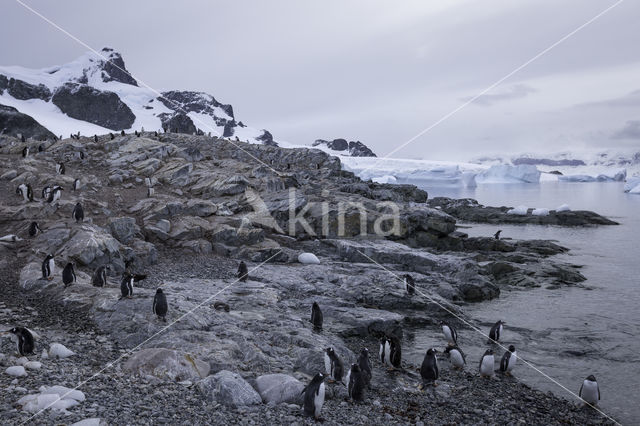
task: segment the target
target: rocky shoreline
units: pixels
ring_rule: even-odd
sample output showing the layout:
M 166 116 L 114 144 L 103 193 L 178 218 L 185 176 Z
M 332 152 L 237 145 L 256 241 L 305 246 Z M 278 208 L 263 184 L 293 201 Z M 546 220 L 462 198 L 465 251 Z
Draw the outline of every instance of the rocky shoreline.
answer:
M 27 158 L 20 157 L 24 144 L 13 138 L 0 138 L 0 179 L 2 235 L 15 234 L 19 241 L 0 243 L 3 294 L 0 327 L 23 325 L 39 333 L 34 360 L 42 361 L 42 368 L 17 378 L 0 373 L 2 416 L 8 424 L 25 422 L 31 416 L 15 402 L 46 384 L 74 387 L 114 361 L 114 365 L 80 387 L 87 399 L 65 412 L 48 410 L 29 423 L 68 423 L 95 417 L 106 423 L 147 424 L 155 423 L 310 424 L 300 411 L 299 390 L 315 372 L 323 370 L 322 349 L 333 346 L 348 366 L 364 345 L 370 350 L 374 373 L 372 388 L 362 404 L 349 402 L 343 384 L 330 384 L 322 416 L 329 424 L 502 423 L 592 424 L 606 422 L 602 415 L 555 396 L 536 391 L 512 378 L 483 379 L 476 374 L 476 360 L 469 360 L 466 372 L 455 373 L 442 358 L 440 386 L 420 392 L 418 366 L 404 363 L 401 370 L 388 372 L 375 357 L 380 335 L 420 329 L 439 334 L 439 321 L 444 319 L 471 333 L 439 306 L 464 317 L 464 304 L 491 299 L 512 288 L 578 286 L 584 279 L 577 266 L 553 258 L 567 249 L 547 241 L 523 241 L 471 238 L 456 230 L 456 220 L 468 220 L 427 204 L 429 195 L 413 186 L 368 183 L 341 169 L 339 160 L 315 149 L 288 149 L 238 143 L 202 136 L 147 133 L 139 137 L 132 135 L 34 143 Z M 64 288 L 58 275 L 52 282 L 41 280 L 40 264 L 46 253 L 53 253 L 59 270 L 69 261 L 76 263 L 77 283 Z M 149 278 L 138 283 L 133 298 L 120 300 L 119 279 L 126 265 Z M 150 312 L 156 287 L 163 287 L 169 300 L 169 329 Z M 400 206 L 396 231 L 377 235 L 391 201 Z M 42 359 L 41 351 L 58 341 L 77 354 L 67 359 Z M 409 297 L 390 272 L 413 275 L 422 294 Z M 47 184 L 60 184 L 66 191 L 54 204 L 38 200 L 39 190 Z M 321 333 L 314 332 L 308 320 L 314 300 L 324 309 L 325 325 Z M 96 266 L 111 264 L 107 288 L 92 287 L 90 278 Z M 2 368 L 17 364 L 14 344 L 3 338 L 0 348 Z M 36 191 L 36 202 L 25 202 L 14 193 L 20 183 L 29 183 Z M 250 271 L 248 282 L 234 282 L 238 260 L 247 261 Z M 70 212 L 78 200 L 85 206 L 85 222 L 73 223 Z M 299 253 L 314 252 L 321 264 L 299 264 Z M 44 232 L 32 238 L 25 234 L 29 223 L 36 220 Z M 55 163 L 65 161 L 67 175 L 55 175 Z M 290 210 L 306 219 L 308 225 L 291 221 Z M 80 191 L 70 191 L 75 177 L 81 180 Z M 149 182 L 155 191 L 148 197 Z

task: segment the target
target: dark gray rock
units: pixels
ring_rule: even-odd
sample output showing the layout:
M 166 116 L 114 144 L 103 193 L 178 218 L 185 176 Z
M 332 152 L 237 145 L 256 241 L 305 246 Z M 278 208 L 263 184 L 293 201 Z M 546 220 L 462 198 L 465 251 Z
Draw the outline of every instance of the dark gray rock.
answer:
M 191 119 L 186 114 L 182 113 L 177 113 L 171 114 L 163 113 L 158 116 L 161 118 L 163 130 L 165 128 L 167 132 L 174 133 L 180 133 L 193 134 L 197 132 L 197 128 Z
M 262 400 L 260 396 L 239 374 L 224 370 L 197 382 L 198 388 L 212 401 L 231 407 L 238 407 L 261 404 Z
M 37 140 L 53 139 L 54 135 L 48 130 L 31 117 L 18 111 L 16 108 L 0 104 L 0 134 L 17 137 L 22 134 L 25 138 L 29 138 Z
M 107 224 L 111 233 L 113 237 L 125 245 L 130 243 L 136 236 L 140 235 L 140 227 L 136 223 L 136 219 L 132 217 L 119 217 L 110 219 Z
M 262 399 L 265 403 L 278 404 L 283 403 L 302 404 L 302 391 L 305 386 L 302 382 L 291 376 L 286 374 L 268 374 L 256 378 L 256 388 Z
M 106 47 L 101 50 L 103 54 L 107 55 L 107 61 L 99 61 L 102 68 L 102 79 L 104 82 L 115 81 L 136 86 L 138 86 L 136 81 L 127 70 L 123 58 L 119 53 L 110 48 Z
M 4 81 L 0 80 L 0 90 L 4 85 L 10 95 L 17 99 L 23 100 L 34 99 L 40 99 L 48 102 L 51 98 L 51 92 L 47 87 L 42 84 L 37 85 L 33 85 L 17 79 L 11 78 L 7 80 L 5 76 Z

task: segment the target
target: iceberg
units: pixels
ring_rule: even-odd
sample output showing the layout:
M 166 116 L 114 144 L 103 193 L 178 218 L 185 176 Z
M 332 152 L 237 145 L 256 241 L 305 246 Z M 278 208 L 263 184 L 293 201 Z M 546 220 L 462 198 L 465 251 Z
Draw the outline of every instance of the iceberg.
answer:
M 624 186 L 624 192 L 626 192 L 632 194 L 640 194 L 640 175 L 637 175 L 632 177 L 628 179 L 627 180 Z
M 489 169 L 476 176 L 476 181 L 481 184 L 492 183 L 539 183 L 541 173 L 536 166 L 530 165 L 519 165 L 515 166 L 509 165 L 492 165 Z
M 549 209 L 545 208 L 537 208 L 532 211 L 532 215 L 535 216 L 548 216 L 550 212 Z
M 507 214 L 515 215 L 526 216 L 528 213 L 528 207 L 522 205 L 511 209 L 507 211 Z
M 605 182 L 609 181 L 620 182 L 625 180 L 627 173 L 626 169 L 614 169 L 603 173 L 593 174 L 582 174 L 562 175 L 558 176 L 558 180 L 565 182 Z

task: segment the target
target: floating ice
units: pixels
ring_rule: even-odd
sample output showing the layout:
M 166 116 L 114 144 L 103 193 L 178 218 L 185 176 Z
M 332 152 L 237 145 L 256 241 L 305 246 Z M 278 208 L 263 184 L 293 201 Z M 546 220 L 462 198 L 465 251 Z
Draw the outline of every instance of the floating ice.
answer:
M 476 181 L 481 184 L 492 183 L 539 183 L 541 173 L 534 165 L 519 165 L 515 166 L 509 165 L 493 165 L 487 170 L 476 176 Z
M 638 176 L 634 176 L 628 179 L 627 180 L 624 186 L 624 191 L 629 193 L 632 194 L 640 194 L 640 175 Z

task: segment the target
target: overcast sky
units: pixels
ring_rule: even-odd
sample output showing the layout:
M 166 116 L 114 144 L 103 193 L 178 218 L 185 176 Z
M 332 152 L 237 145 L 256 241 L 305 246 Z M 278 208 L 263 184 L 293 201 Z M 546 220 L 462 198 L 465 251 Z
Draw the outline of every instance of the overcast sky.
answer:
M 95 49 L 109 46 L 121 52 L 130 72 L 158 90 L 183 89 L 206 91 L 225 103 L 232 104 L 237 118 L 253 126 L 270 130 L 276 139 L 308 145 L 317 138 L 361 140 L 382 157 L 616 2 L 612 0 L 448 1 L 294 1 L 183 1 L 177 2 L 108 0 L 103 2 L 26 0 L 23 1 Z M 587 148 L 640 148 L 640 2 L 627 0 L 398 152 L 395 157 L 465 160 L 479 155 L 525 152 L 554 152 Z M 12 0 L 3 0 L 0 17 L 0 64 L 40 68 L 70 61 L 88 50 Z

